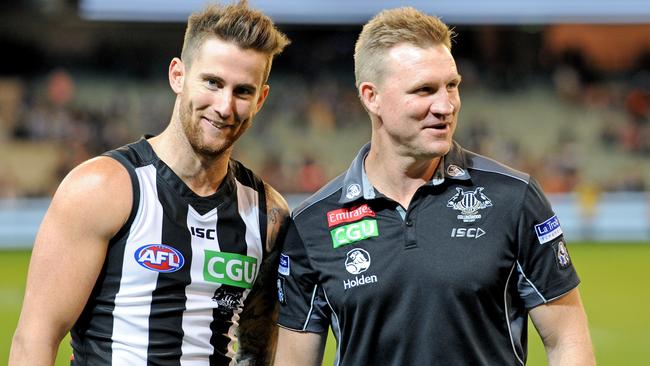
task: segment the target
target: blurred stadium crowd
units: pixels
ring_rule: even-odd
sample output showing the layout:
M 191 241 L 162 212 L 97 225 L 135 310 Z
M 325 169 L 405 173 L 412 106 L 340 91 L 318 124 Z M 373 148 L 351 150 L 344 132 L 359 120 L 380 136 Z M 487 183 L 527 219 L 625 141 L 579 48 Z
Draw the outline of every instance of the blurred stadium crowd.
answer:
M 456 137 L 463 146 L 533 174 L 548 193 L 579 192 L 593 195 L 605 191 L 644 191 L 650 182 L 650 26 L 582 26 L 560 25 L 526 27 L 470 26 L 457 27 L 458 36 L 454 51 L 463 80 L 461 91 L 463 105 Z M 169 50 L 148 46 L 151 58 L 133 51 L 142 45 L 125 43 L 125 49 L 112 54 L 121 40 L 81 59 L 47 58 L 33 70 L 19 64 L 24 46 L 0 37 L 0 43 L 19 59 L 0 75 L 0 197 L 48 197 L 71 168 L 90 157 L 134 140 L 146 133 L 158 133 L 168 120 L 174 97 L 165 80 Z M 369 139 L 370 123 L 357 98 L 353 78 L 353 50 L 357 27 L 291 27 L 285 28 L 294 44 L 277 60 L 270 80 L 271 94 L 252 129 L 237 148 L 235 156 L 254 169 L 283 193 L 312 192 L 345 169 L 359 147 Z M 25 58 L 48 56 L 32 49 Z M 154 30 L 148 35 L 155 44 Z M 165 47 L 180 47 L 180 40 L 176 43 Z M 183 34 L 180 25 L 175 31 Z

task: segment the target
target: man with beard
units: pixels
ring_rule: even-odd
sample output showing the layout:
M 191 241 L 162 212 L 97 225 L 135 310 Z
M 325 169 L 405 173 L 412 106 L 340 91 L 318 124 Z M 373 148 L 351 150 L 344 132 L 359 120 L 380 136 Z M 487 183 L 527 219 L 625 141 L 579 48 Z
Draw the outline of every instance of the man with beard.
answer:
M 244 1 L 230 6 L 211 6 L 189 17 L 181 58 L 172 59 L 169 69 L 169 81 L 176 98 L 170 123 L 159 136 L 148 137 L 90 160 L 72 170 L 58 188 L 36 238 L 30 266 L 23 309 L 10 354 L 10 365 L 51 365 L 63 336 L 71 329 L 74 365 L 183 365 L 270 364 L 276 339 L 274 276 L 278 259 L 275 243 L 282 232 L 288 213 L 286 201 L 273 189 L 231 156 L 233 145 L 251 125 L 269 93 L 267 81 L 273 59 L 289 42 L 266 15 L 250 9 Z

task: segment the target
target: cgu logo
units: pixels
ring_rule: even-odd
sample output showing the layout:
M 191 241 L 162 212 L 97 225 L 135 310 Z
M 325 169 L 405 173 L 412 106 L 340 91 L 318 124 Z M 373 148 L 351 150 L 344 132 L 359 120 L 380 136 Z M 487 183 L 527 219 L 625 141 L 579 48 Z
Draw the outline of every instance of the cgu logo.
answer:
M 375 237 L 379 235 L 377 221 L 373 219 L 367 219 L 358 222 L 338 227 L 330 231 L 333 245 L 334 248 L 353 243 L 359 241 L 367 239 L 371 237 Z
M 191 235 L 195 236 L 199 238 L 206 238 L 211 240 L 215 240 L 216 229 L 208 229 L 196 227 L 191 226 L 190 229 Z
M 175 272 L 182 268 L 184 261 L 182 254 L 176 249 L 170 246 L 162 244 L 149 244 L 141 247 L 136 250 L 134 256 L 137 262 L 143 267 L 153 271 L 165 273 Z
M 219 283 L 244 288 L 251 288 L 255 279 L 257 271 L 257 258 L 238 254 L 205 250 L 205 257 L 203 274 L 206 281 Z

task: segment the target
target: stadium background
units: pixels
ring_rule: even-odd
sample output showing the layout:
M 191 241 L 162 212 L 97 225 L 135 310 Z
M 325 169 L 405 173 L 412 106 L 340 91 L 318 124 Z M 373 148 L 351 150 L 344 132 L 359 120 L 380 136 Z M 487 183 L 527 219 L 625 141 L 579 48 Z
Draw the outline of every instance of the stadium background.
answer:
M 554 204 L 570 243 L 569 248 L 583 282 L 581 288 L 599 364 L 650 365 L 650 316 L 647 311 L 650 245 L 650 5 L 643 1 L 571 1 L 520 2 L 512 0 L 478 1 L 277 1 L 251 0 L 252 5 L 268 12 L 294 42 L 274 63 L 269 100 L 235 154 L 295 203 L 346 168 L 359 147 L 369 138 L 369 122 L 357 99 L 353 81 L 353 45 L 362 24 L 381 8 L 408 4 L 441 16 L 458 31 L 453 51 L 464 79 L 461 91 L 463 103 L 457 136 L 462 145 L 531 173 L 540 181 Z M 22 0 L 0 3 L 0 221 L 0 362 L 6 358 L 22 300 L 30 246 L 51 194 L 65 174 L 78 163 L 102 151 L 122 145 L 146 133 L 157 133 L 167 124 L 174 96 L 166 83 L 168 60 L 179 54 L 187 13 L 201 7 L 203 1 Z M 532 329 L 529 365 L 544 364 L 543 349 Z M 64 365 L 70 348 L 64 344 L 57 364 Z M 332 364 L 334 341 L 328 343 L 326 364 Z

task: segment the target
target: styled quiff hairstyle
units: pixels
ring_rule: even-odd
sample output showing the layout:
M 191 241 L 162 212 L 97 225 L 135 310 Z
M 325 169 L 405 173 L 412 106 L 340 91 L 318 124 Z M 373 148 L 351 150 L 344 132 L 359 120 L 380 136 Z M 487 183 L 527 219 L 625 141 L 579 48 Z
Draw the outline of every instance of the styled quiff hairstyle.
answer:
M 355 64 L 355 76 L 357 88 L 363 81 L 380 82 L 383 75 L 383 60 L 387 52 L 393 47 L 399 44 L 406 43 L 422 48 L 441 44 L 451 50 L 451 40 L 455 34 L 450 28 L 437 17 L 425 14 L 411 7 L 403 7 L 382 11 L 370 20 L 363 28 L 356 43 L 354 56 Z
M 259 11 L 249 8 L 246 0 L 242 0 L 235 4 L 225 5 L 214 4 L 207 6 L 203 11 L 192 13 L 188 20 L 181 57 L 186 66 L 190 67 L 198 51 L 205 40 L 211 37 L 216 37 L 221 40 L 234 43 L 243 49 L 250 49 L 264 54 L 269 58 L 265 69 L 264 82 L 268 79 L 273 58 L 280 53 L 290 42 L 286 35 L 279 31 L 269 17 Z

